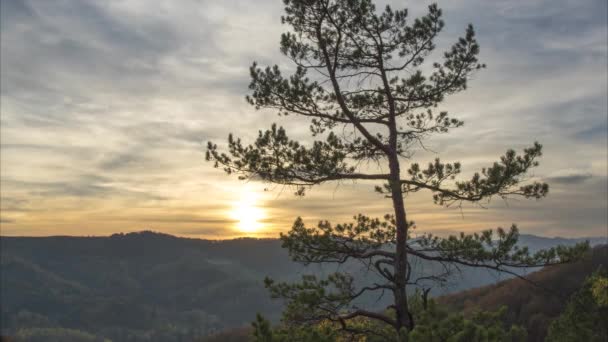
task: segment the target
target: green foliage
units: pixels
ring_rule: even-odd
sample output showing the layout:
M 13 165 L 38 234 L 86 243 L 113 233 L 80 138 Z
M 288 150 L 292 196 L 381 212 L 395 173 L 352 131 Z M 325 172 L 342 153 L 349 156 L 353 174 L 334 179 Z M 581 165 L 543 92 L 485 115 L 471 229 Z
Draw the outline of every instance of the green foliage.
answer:
M 269 322 L 260 315 L 258 314 L 255 322 L 252 322 L 254 342 L 334 342 L 339 337 L 335 329 L 328 325 L 320 324 L 314 326 L 298 327 L 299 326 L 281 327 L 272 330 Z
M 408 342 L 489 342 L 526 341 L 527 335 L 525 329 L 516 325 L 509 326 L 505 323 L 506 305 L 495 311 L 483 311 L 477 310 L 465 316 L 460 312 L 448 311 L 446 307 L 439 304 L 433 299 L 425 300 L 418 291 L 410 300 L 411 310 L 415 317 L 416 326 L 409 334 Z
M 229 155 L 217 151 L 217 145 L 208 143 L 207 160 L 214 160 L 216 167 L 224 164 L 224 169 L 227 173 L 238 172 L 243 180 L 255 169 L 255 174 L 263 180 L 283 184 L 306 185 L 313 184 L 321 181 L 335 179 L 352 174 L 355 170 L 352 166 L 348 166 L 345 162 L 349 149 L 354 148 L 346 144 L 334 134 L 330 134 L 325 141 L 316 141 L 311 148 L 307 148 L 299 143 L 288 138 L 284 129 L 273 124 L 270 130 L 261 132 L 253 145 L 243 146 L 240 139 L 234 139 L 230 134 L 229 141 Z
M 357 283 L 352 275 L 344 272 L 331 274 L 322 280 L 316 276 L 303 276 L 301 282 L 295 283 L 277 282 L 267 279 L 265 284 L 273 298 L 281 298 L 286 301 L 285 320 L 294 324 L 305 322 L 317 323 L 326 319 L 339 320 L 347 317 L 351 319 L 360 316 L 377 319 L 389 325 L 395 324 L 393 318 L 363 310 L 354 301 L 365 293 L 394 289 L 392 266 L 396 256 L 388 247 L 396 243 L 394 221 L 389 215 L 384 220 L 372 219 L 359 214 L 354 223 L 333 225 L 325 221 L 320 222 L 317 228 L 306 228 L 302 220 L 298 218 L 290 232 L 281 236 L 283 247 L 287 248 L 293 260 L 307 264 L 328 262 L 343 263 L 350 259 L 362 260 L 380 275 L 380 279 L 370 284 Z M 409 275 L 410 284 L 418 286 L 446 281 L 463 266 L 476 267 L 516 274 L 514 269 L 567 263 L 581 258 L 589 248 L 588 242 L 582 242 L 570 247 L 558 246 L 531 253 L 528 248 L 518 246 L 519 233 L 515 225 L 507 232 L 499 228 L 496 237 L 490 229 L 479 234 L 462 234 L 445 238 L 427 235 L 412 239 L 407 249 L 408 253 L 423 260 L 442 263 L 443 273 Z
M 422 250 L 431 250 L 436 251 L 435 259 L 442 260 L 452 260 L 459 263 L 472 266 L 476 265 L 491 268 L 500 268 L 505 266 L 514 267 L 530 267 L 572 262 L 581 258 L 589 249 L 589 243 L 585 241 L 572 246 L 557 246 L 531 253 L 527 246 L 518 247 L 519 233 L 517 226 L 513 225 L 508 232 L 501 228 L 496 229 L 497 238 L 492 230 L 485 230 L 480 233 L 466 234 L 462 233 L 458 236 L 453 235 L 446 238 L 442 238 L 429 234 L 425 234 L 416 239 Z M 412 249 L 411 254 L 418 255 L 417 251 Z
M 416 319 L 416 327 L 406 335 L 408 342 L 507 342 L 526 341 L 527 335 L 525 329 L 518 326 L 508 326 L 504 324 L 505 307 L 493 312 L 477 311 L 467 317 L 459 313 L 449 312 L 431 299 L 425 305 L 420 296 L 416 294 L 410 298 L 411 310 Z M 343 342 L 350 341 L 373 342 L 396 341 L 405 340 L 404 336 L 400 337 L 390 328 L 375 321 L 366 318 L 358 319 L 352 323 L 349 330 L 340 329 L 340 323 L 325 320 L 304 327 L 295 325 L 280 325 L 272 329 L 269 322 L 259 316 L 253 324 L 254 330 L 253 334 L 255 342 L 275 342 L 298 341 L 306 342 L 319 341 Z
M 603 308 L 608 306 L 608 277 L 598 276 L 593 280 L 591 289 L 593 296 L 598 306 Z
M 409 341 L 414 342 L 438 342 L 442 341 L 453 342 L 480 342 L 493 341 L 497 342 L 526 341 L 526 331 L 522 328 L 518 326 L 505 327 L 503 321 L 506 310 L 506 306 L 495 312 L 475 312 L 469 317 L 465 317 L 461 314 L 457 314 L 449 313 L 440 309 L 432 302 L 428 309 L 420 313 L 416 327 L 409 333 Z
M 508 280 L 495 284 L 472 289 L 459 293 L 441 297 L 438 299 L 440 303 L 467 315 L 474 310 L 496 310 L 505 304 L 508 308 L 508 312 L 505 318 L 507 324 L 520 325 L 526 329 L 529 341 L 541 341 L 545 339 L 549 326 L 565 309 L 567 302 L 564 294 L 572 294 L 579 290 L 587 278 L 603 265 L 608 264 L 608 246 L 604 244 L 591 249 L 582 259 L 572 263 L 543 268 L 536 272 L 526 275 L 526 280 L 518 278 Z M 528 240 L 532 250 L 535 246 L 546 248 L 544 244 L 534 244 L 532 240 Z M 604 237 L 601 242 L 605 243 Z
M 273 342 L 273 336 L 272 331 L 270 326 L 270 322 L 263 318 L 263 316 L 258 313 L 256 316 L 256 321 L 253 322 L 252 325 L 254 329 L 254 333 L 253 334 L 257 342 Z
M 524 149 L 524 154 L 520 156 L 513 150 L 508 150 L 505 155 L 500 158 L 500 162 L 495 162 L 491 167 L 483 168 L 481 172 L 475 173 L 469 181 L 457 181 L 452 189 L 443 186 L 447 180 L 454 180 L 461 171 L 460 163 L 443 163 L 437 158 L 434 163 L 429 163 L 428 168 L 423 171 L 417 163 L 412 163 L 408 171 L 410 178 L 402 181 L 402 191 L 406 193 L 415 192 L 425 188 L 434 192 L 433 198 L 436 204 L 449 205 L 456 202 L 467 201 L 478 201 L 493 195 L 505 198 L 512 195 L 518 195 L 527 198 L 540 199 L 548 194 L 549 187 L 547 183 L 535 182 L 522 186 L 518 186 L 530 168 L 538 166 L 538 159 L 542 154 L 542 146 L 536 141 L 532 147 Z
M 351 223 L 340 224 L 333 226 L 329 221 L 321 221 L 316 228 L 307 228 L 301 218 L 297 218 L 291 229 L 287 234 L 281 233 L 282 247 L 287 249 L 294 261 L 305 263 L 331 262 L 344 263 L 350 258 L 355 258 L 376 253 L 383 254 L 382 250 L 386 245 L 395 241 L 396 235 L 396 230 L 394 218 L 387 214 L 383 220 L 372 218 L 360 214 L 354 217 L 355 222 Z
M 545 341 L 552 342 L 565 342 L 578 341 L 601 342 L 608 340 L 608 306 L 605 305 L 607 276 L 605 272 L 601 271 L 591 276 L 585 281 L 580 290 L 575 293 L 570 299 L 563 313 L 550 325 L 547 337 Z

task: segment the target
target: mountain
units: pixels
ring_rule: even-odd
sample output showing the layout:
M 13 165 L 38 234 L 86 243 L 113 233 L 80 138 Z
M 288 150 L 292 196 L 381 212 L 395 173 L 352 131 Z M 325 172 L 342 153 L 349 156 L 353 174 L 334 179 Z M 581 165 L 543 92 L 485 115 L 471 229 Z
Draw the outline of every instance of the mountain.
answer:
M 97 237 L 1 238 L 1 276 L 2 330 L 5 335 L 29 324 L 19 317 L 19 313 L 33 313 L 48 319 L 46 325 L 84 330 L 119 340 L 124 340 L 124 335 L 139 337 L 144 341 L 153 329 L 164 335 L 169 328 L 172 334 L 187 336 L 205 335 L 218 329 L 245 324 L 260 311 L 272 316 L 280 311 L 280 304 L 269 300 L 260 280 L 265 276 L 288 272 L 287 255 L 276 240 L 239 239 L 221 242 L 178 238 L 158 233 L 144 232 L 131 234 L 117 234 L 110 237 Z
M 182 238 L 152 232 L 128 233 L 107 237 L 0 237 L 1 257 L 1 325 L 3 334 L 13 334 L 20 329 L 44 328 L 49 329 L 70 329 L 120 341 L 151 341 L 188 340 L 224 329 L 248 325 L 258 311 L 275 321 L 281 313 L 281 304 L 270 299 L 262 284 L 262 280 L 266 275 L 281 280 L 293 280 L 306 273 L 324 274 L 335 271 L 335 267 L 304 267 L 290 261 L 286 252 L 275 239 L 241 239 L 218 241 Z M 464 270 L 462 276 L 453 280 L 452 286 L 436 290 L 435 296 L 493 283 L 504 278 L 490 272 L 475 270 Z M 532 250 L 552 246 L 556 243 L 572 244 L 578 241 L 571 239 L 550 239 L 532 236 L 522 236 L 522 245 L 529 244 Z M 364 272 L 359 265 L 352 263 L 341 266 L 340 270 L 352 273 Z M 375 303 L 378 308 L 385 306 L 385 302 L 367 297 L 367 304 Z M 592 244 L 602 241 L 591 238 Z
M 559 245 L 570 245 L 581 242 L 588 241 L 591 246 L 595 246 L 604 244 L 608 244 L 608 237 L 594 237 L 576 238 L 548 237 L 544 237 L 527 234 L 521 234 L 519 237 L 518 244 L 522 246 L 526 246 L 532 251 L 536 251 L 553 247 Z

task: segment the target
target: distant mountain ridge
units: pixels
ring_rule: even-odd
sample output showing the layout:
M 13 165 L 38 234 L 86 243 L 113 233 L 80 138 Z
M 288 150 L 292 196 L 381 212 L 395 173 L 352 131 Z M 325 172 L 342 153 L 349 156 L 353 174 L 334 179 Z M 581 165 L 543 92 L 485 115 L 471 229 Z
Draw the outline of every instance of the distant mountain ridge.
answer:
M 587 237 L 575 238 L 553 237 L 544 237 L 535 235 L 527 234 L 521 234 L 519 237 L 519 244 L 523 246 L 533 247 L 536 249 L 544 249 L 552 247 L 557 245 L 564 244 L 568 245 L 581 242 L 588 241 L 592 247 L 603 244 L 608 244 L 608 237 Z
M 13 333 L 16 329 L 38 325 L 76 329 L 121 341 L 127 337 L 134 341 L 169 340 L 167 336 L 179 336 L 186 340 L 222 329 L 247 325 L 259 311 L 272 319 L 278 318 L 282 304 L 271 300 L 261 281 L 266 275 L 276 279 L 293 280 L 306 273 L 324 274 L 336 270 L 329 267 L 304 267 L 289 260 L 287 252 L 281 248 L 279 240 L 246 238 L 216 241 L 176 237 L 166 234 L 145 231 L 136 233 L 116 234 L 106 237 L 0 237 L 1 257 L 0 279 L 1 321 L 2 333 Z M 442 289 L 438 295 L 493 283 L 504 278 L 493 274 L 465 269 L 462 279 L 458 279 L 453 287 Z M 521 235 L 521 242 L 533 251 L 560 243 L 572 245 L 581 239 L 555 239 Z M 346 264 L 340 270 L 356 273 L 358 265 Z M 590 238 L 591 245 L 605 242 L 605 238 Z

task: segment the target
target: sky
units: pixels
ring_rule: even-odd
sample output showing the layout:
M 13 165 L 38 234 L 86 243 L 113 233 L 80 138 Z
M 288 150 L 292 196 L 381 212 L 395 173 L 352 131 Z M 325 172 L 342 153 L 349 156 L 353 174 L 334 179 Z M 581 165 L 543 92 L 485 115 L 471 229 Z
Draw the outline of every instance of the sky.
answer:
M 312 188 L 304 198 L 293 196 L 293 189 L 251 181 L 245 183 L 215 168 L 203 158 L 207 140 L 223 144 L 231 131 L 248 142 L 274 122 L 284 126 L 293 138 L 310 143 L 307 120 L 295 117 L 279 117 L 270 110 L 257 111 L 245 102 L 251 62 L 280 66 L 287 72 L 293 68 L 279 50 L 279 35 L 287 29 L 279 23 L 283 8 L 281 0 L 172 1 L 80 0 L 1 0 L 0 129 L 0 234 L 5 235 L 107 235 L 118 232 L 152 230 L 182 236 L 218 239 L 242 236 L 273 237 L 288 230 L 297 215 L 311 225 L 322 219 L 345 222 L 358 212 L 379 217 L 391 211 L 390 201 L 373 192 L 373 182 L 343 182 Z M 547 236 L 579 237 L 608 235 L 608 45 L 607 2 L 603 0 L 439 0 L 446 24 L 432 59 L 462 35 L 467 24 L 473 22 L 481 48 L 480 60 L 488 65 L 471 79 L 467 91 L 448 98 L 441 106 L 466 123 L 462 128 L 426 143 L 435 153 L 418 151 L 415 159 L 424 165 L 439 155 L 444 161 L 460 161 L 465 176 L 491 164 L 509 148 L 522 149 L 537 140 L 544 145 L 544 157 L 532 176 L 550 183 L 550 195 L 544 200 L 494 200 L 483 207 L 465 204 L 462 208 L 445 208 L 432 203 L 431 193 L 419 193 L 405 198 L 410 219 L 416 220 L 416 232 L 451 233 L 517 225 L 523 233 Z M 409 7 L 411 16 L 423 15 L 428 1 L 388 1 L 394 8 Z

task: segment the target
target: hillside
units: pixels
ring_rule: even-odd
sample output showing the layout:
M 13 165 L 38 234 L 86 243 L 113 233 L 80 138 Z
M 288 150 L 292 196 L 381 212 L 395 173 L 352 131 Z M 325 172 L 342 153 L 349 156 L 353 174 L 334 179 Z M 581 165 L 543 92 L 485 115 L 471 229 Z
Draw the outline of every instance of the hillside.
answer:
M 469 314 L 476 310 L 496 310 L 502 306 L 507 306 L 507 312 L 504 322 L 508 325 L 515 324 L 525 327 L 528 333 L 528 341 L 535 342 L 543 342 L 550 322 L 561 313 L 571 295 L 578 290 L 585 279 L 600 267 L 608 268 L 608 245 L 594 247 L 585 259 L 573 264 L 569 264 L 546 268 L 530 274 L 527 278 L 535 284 L 521 279 L 510 279 L 501 282 L 436 298 L 439 303 L 448 307 L 451 311 Z M 208 342 L 250 342 L 251 328 L 241 328 L 222 331 L 201 341 Z
M 289 261 L 286 251 L 280 248 L 280 241 L 271 239 L 242 239 L 219 241 L 179 238 L 164 234 L 143 232 L 128 234 L 116 234 L 109 237 L 63 237 L 29 238 L 5 237 L 0 238 L 1 258 L 2 334 L 13 334 L 18 328 L 49 327 L 74 329 L 118 340 L 144 341 L 189 339 L 229 328 L 248 325 L 258 311 L 272 319 L 278 319 L 282 304 L 270 300 L 267 292 L 262 285 L 262 279 L 266 276 L 282 279 L 294 279 L 305 273 L 326 273 L 335 269 L 312 267 L 307 269 Z M 452 286 L 436 291 L 437 295 L 493 283 L 503 278 L 489 272 L 465 269 L 461 277 L 455 278 Z M 522 235 L 522 244 L 528 244 L 533 250 L 552 245 L 556 240 Z M 351 272 L 361 272 L 357 264 L 346 264 L 340 270 Z M 572 244 L 578 240 L 561 239 L 560 243 Z M 592 239 L 591 243 L 599 243 L 601 239 Z M 378 308 L 385 304 L 377 302 Z
M 581 285 L 588 276 L 600 267 L 604 268 L 608 267 L 608 246 L 604 245 L 593 248 L 585 260 L 575 263 L 545 268 L 526 277 L 532 282 L 521 279 L 512 279 L 495 284 L 469 290 L 446 296 L 440 297 L 438 301 L 457 311 L 470 312 L 477 308 L 485 310 L 495 310 L 504 305 L 508 306 L 507 323 L 525 326 L 528 332 L 530 341 L 542 341 L 545 335 L 550 322 L 560 314 L 569 298 Z
M 280 249 L 277 241 L 244 239 L 219 242 L 178 238 L 167 235 L 144 232 L 135 234 L 117 235 L 106 238 L 55 237 L 47 238 L 2 238 L 1 290 L 2 300 L 2 327 L 4 333 L 30 324 L 19 317 L 19 312 L 30 312 L 42 316 L 49 321 L 46 325 L 72 328 L 92 332 L 120 340 L 124 334 L 146 338 L 153 329 L 158 335 L 202 336 L 219 329 L 244 324 L 259 311 L 271 316 L 280 310 L 279 304 L 270 301 L 260 281 L 266 275 L 275 275 L 287 272 L 286 254 Z M 270 260 L 275 260 L 272 267 L 268 267 Z

